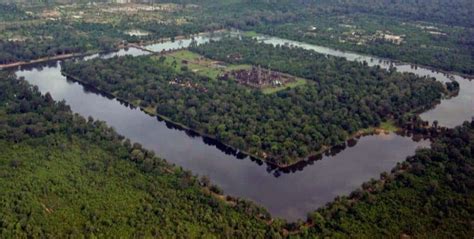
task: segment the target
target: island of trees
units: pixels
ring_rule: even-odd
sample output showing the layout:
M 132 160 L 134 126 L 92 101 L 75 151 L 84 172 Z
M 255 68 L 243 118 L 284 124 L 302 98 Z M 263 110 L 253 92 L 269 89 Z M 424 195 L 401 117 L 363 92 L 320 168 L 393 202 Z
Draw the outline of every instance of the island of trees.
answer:
M 200 133 L 214 137 L 226 144 L 281 166 L 293 163 L 313 153 L 317 153 L 326 147 L 341 144 L 360 130 L 379 126 L 381 122 L 396 119 L 406 113 L 426 109 L 433 106 L 447 91 L 443 85 L 433 79 L 398 73 L 393 69 L 388 71 L 375 67 L 369 67 L 362 63 L 350 62 L 341 58 L 331 57 L 298 48 L 263 44 L 249 38 L 228 38 L 190 49 L 207 57 L 231 63 L 241 63 L 261 66 L 307 79 L 308 83 L 302 86 L 279 91 L 273 94 L 264 94 L 260 91 L 243 86 L 232 80 L 214 79 L 197 74 L 177 64 L 168 64 L 165 56 L 119 57 L 77 62 L 68 62 L 63 65 L 63 72 L 75 79 L 141 107 L 146 110 L 160 115 L 167 119 L 192 129 Z

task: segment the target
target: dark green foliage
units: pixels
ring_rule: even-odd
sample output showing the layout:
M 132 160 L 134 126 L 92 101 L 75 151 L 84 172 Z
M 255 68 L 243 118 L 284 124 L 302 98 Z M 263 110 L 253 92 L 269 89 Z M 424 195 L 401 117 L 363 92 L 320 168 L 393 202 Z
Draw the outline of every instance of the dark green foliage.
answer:
M 8 28 L 7 31 L 18 32 L 26 32 L 24 41 L 11 41 L 4 39 L 0 40 L 0 64 L 6 64 L 21 61 L 27 61 L 45 57 L 50 57 L 58 55 L 74 53 L 84 53 L 91 50 L 113 50 L 120 41 L 116 37 L 122 35 L 115 30 L 109 29 L 100 24 L 74 24 L 70 25 L 64 22 L 48 22 L 40 25 L 28 26 L 13 26 Z
M 356 191 L 349 197 L 341 197 L 327 206 L 310 214 L 310 219 L 314 226 L 304 232 L 303 235 L 320 234 L 331 237 L 356 238 L 378 237 L 382 238 L 398 238 L 403 234 L 418 238 L 472 238 L 474 234 L 472 223 L 474 218 L 474 122 L 466 123 L 461 127 L 442 131 L 440 135 L 433 144 L 431 149 L 418 150 L 415 156 L 409 158 L 392 170 L 392 175 L 384 173 L 379 181 L 374 180 L 363 184 L 361 189 Z
M 473 42 L 474 38 L 474 5 L 471 0 L 382 0 L 378 1 L 370 0 L 303 0 L 295 1 L 251 0 L 239 1 L 199 1 L 203 8 L 199 11 L 186 13 L 195 17 L 199 23 L 206 22 L 210 25 L 226 28 L 230 27 L 245 30 L 250 30 L 291 39 L 347 50 L 355 51 L 412 63 L 425 65 L 448 71 L 455 71 L 467 74 L 474 74 Z M 364 44 L 343 40 L 353 32 L 371 35 L 377 31 L 387 31 L 405 36 L 405 41 L 400 46 L 381 40 L 370 41 Z M 417 26 L 435 27 L 430 30 L 442 34 L 431 34 L 429 30 L 423 30 Z M 308 32 L 310 26 L 316 26 L 318 31 Z M 348 30 L 347 25 L 356 26 Z
M 235 28 L 243 30 L 250 30 L 336 48 L 355 51 L 412 63 L 426 65 L 449 71 L 456 71 L 472 75 L 474 67 L 473 50 L 473 42 L 474 36 L 472 19 L 474 8 L 471 0 L 395 0 L 371 1 L 341 0 L 337 1 L 321 0 L 305 0 L 293 1 L 285 0 L 189 1 L 176 0 L 165 3 L 174 2 L 183 7 L 178 12 L 164 13 L 163 18 L 173 21 L 177 19 L 185 20 L 185 24 L 166 23 L 141 19 L 139 15 L 116 15 L 120 20 L 113 24 L 63 20 L 60 25 L 41 22 L 37 24 L 5 24 L 18 28 L 11 31 L 15 37 L 17 33 L 32 32 L 26 42 L 9 43 L 4 38 L 0 43 L 0 64 L 49 56 L 75 49 L 80 52 L 91 49 L 109 51 L 122 41 L 135 42 L 154 40 L 164 37 L 172 37 L 226 28 Z M 365 44 L 347 41 L 339 41 L 352 33 L 340 25 L 353 25 L 357 27 L 356 32 L 361 31 L 370 35 L 376 31 L 387 31 L 406 36 L 403 44 L 397 45 L 381 40 L 371 41 Z M 23 20 L 23 11 L 14 5 L 2 4 L 0 8 L 6 21 Z M 51 39 L 35 29 L 43 25 L 50 25 L 48 32 L 56 32 L 64 36 Z M 136 28 L 150 32 L 148 36 L 128 36 L 123 32 Z M 416 24 L 442 29 L 442 34 L 433 34 L 414 27 Z M 308 26 L 318 26 L 318 32 L 307 32 Z M 66 31 L 61 25 L 68 25 Z
M 156 107 L 157 113 L 205 134 L 211 135 L 230 145 L 281 164 L 288 164 L 319 150 L 324 146 L 341 144 L 352 134 L 359 130 L 374 126 L 378 126 L 380 122 L 416 109 L 431 107 L 435 101 L 440 99 L 444 91 L 443 86 L 433 80 L 369 67 L 340 58 L 328 57 L 301 49 L 293 49 L 260 44 L 250 39 L 239 40 L 231 38 L 192 49 L 210 57 L 226 61 L 233 61 L 226 56 L 239 52 L 243 56 L 237 63 L 247 63 L 264 66 L 312 80 L 305 86 L 281 91 L 275 94 L 265 95 L 258 91 L 244 87 L 231 80 L 211 80 L 187 71 L 179 73 L 173 67 L 147 56 L 143 57 L 125 57 L 64 64 L 63 69 L 65 73 L 97 88 L 145 108 Z
M 3 21 L 9 21 L 26 20 L 31 18 L 33 17 L 28 16 L 23 10 L 19 8 L 14 4 L 10 4 L 2 3 L 0 1 L 0 20 Z
M 455 71 L 467 74 L 474 74 L 473 42 L 474 38 L 474 32 L 472 28 L 474 23 L 474 5 L 471 0 L 420 0 L 384 0 L 380 1 L 366 0 L 362 1 L 354 0 L 341 0 L 337 1 L 327 0 L 275 1 L 259 0 L 255 1 L 207 2 L 202 3 L 205 7 L 195 15 L 201 21 L 206 21 L 210 24 L 255 31 L 285 38 L 317 44 L 344 50 L 349 50 L 412 63 L 425 65 L 448 71 Z M 393 44 L 382 40 L 376 40 L 361 44 L 357 41 L 352 42 L 345 39 L 349 34 L 361 32 L 369 36 L 377 31 L 386 31 L 405 36 L 405 41 L 400 45 Z M 441 31 L 441 34 L 431 34 L 429 30 L 423 30 L 417 26 L 435 27 L 430 30 L 436 32 Z M 307 30 L 312 26 L 316 26 L 317 30 L 313 32 Z M 348 30 L 347 24 L 357 28 Z
M 256 217 L 268 215 L 264 210 L 248 202 L 237 200 L 237 206 L 232 206 L 206 193 L 207 189 L 201 187 L 196 177 L 189 172 L 168 164 L 137 144 L 123 143 L 123 137 L 119 136 L 102 122 L 91 119 L 87 120 L 78 115 L 73 115 L 64 103 L 54 103 L 49 95 L 43 96 L 25 82 L 6 75 L 0 71 L 0 193 L 0 238 L 91 237 L 133 237 L 137 238 L 148 237 L 166 238 L 179 237 L 211 237 L 222 238 L 251 237 L 264 238 L 268 237 L 267 232 L 276 231 Z
M 0 39 L 0 64 L 7 64 L 22 61 L 26 61 L 35 60 L 41 58 L 73 53 L 85 53 L 93 51 L 109 52 L 118 48 L 122 43 L 135 42 L 146 40 L 155 40 L 167 37 L 173 37 L 179 35 L 187 35 L 200 32 L 208 29 L 198 25 L 181 25 L 183 26 L 149 23 L 143 23 L 141 26 L 152 34 L 142 37 L 130 36 L 124 33 L 135 23 L 122 22 L 119 27 L 115 27 L 108 24 L 91 23 L 81 22 L 81 23 L 61 21 L 49 21 L 45 23 L 36 25 L 17 25 L 9 26 L 5 31 L 16 33 L 22 36 L 23 39 L 14 41 L 7 39 Z
M 421 150 L 393 170 L 393 174 L 383 173 L 380 180 L 367 182 L 348 197 L 340 197 L 325 207 L 310 214 L 308 224 L 295 223 L 287 225 L 277 220 L 269 226 L 254 215 L 268 216 L 264 210 L 244 200 L 236 200 L 232 207 L 206 192 L 222 193 L 206 179 L 198 180 L 189 172 L 169 165 L 150 152 L 118 135 L 103 123 L 72 114 L 64 102 L 54 102 L 49 94 L 41 97 L 36 89 L 0 71 L 0 212 L 0 238 L 89 237 L 119 237 L 280 238 L 285 228 L 291 231 L 290 237 L 313 238 L 399 238 L 404 234 L 417 238 L 473 238 L 474 193 L 474 123 L 450 130 L 427 129 L 420 122 L 413 126 L 418 131 L 437 135 L 431 149 Z M 212 81 L 182 69 L 183 73 L 148 58 L 120 58 L 66 66 L 65 70 L 79 77 L 83 81 L 148 109 L 153 109 L 172 120 L 215 136 L 222 141 L 254 153 L 267 152 L 272 156 L 278 156 L 277 162 L 285 163 L 327 145 L 337 144 L 359 129 L 377 125 L 383 120 L 396 117 L 402 125 L 412 125 L 412 118 L 402 114 L 408 111 L 429 107 L 442 96 L 443 86 L 428 79 L 385 71 L 297 49 L 259 45 L 247 39 L 240 41 L 228 39 L 221 43 L 213 43 L 194 49 L 209 57 L 233 62 L 226 55 L 239 51 L 245 57 L 237 62 L 256 64 L 308 78 L 313 82 L 303 87 L 285 90 L 273 95 L 265 95 L 230 81 Z M 172 13 L 176 17 L 184 17 L 187 23 L 182 25 L 143 22 L 131 17 L 115 25 L 80 22 L 30 22 L 33 18 L 14 5 L 0 4 L 1 33 L 0 48 L 0 64 L 70 53 L 82 53 L 88 51 L 110 51 L 123 41 L 136 42 L 231 27 L 261 32 L 301 41 L 370 54 L 450 70 L 473 74 L 473 0 L 237 0 L 171 0 L 160 2 L 193 3 L 201 6 L 188 11 Z M 346 30 L 339 24 L 350 24 L 369 34 L 382 30 L 406 36 L 406 41 L 399 46 L 375 39 L 366 45 L 337 41 Z M 136 27 L 149 31 L 151 35 L 141 38 L 124 35 L 124 31 Z M 434 25 L 448 35 L 432 35 L 417 28 L 418 23 L 425 26 Z M 186 88 L 169 85 L 175 78 L 182 82 L 196 83 L 202 87 Z M 458 91 L 459 84 L 447 84 L 448 91 Z M 7 39 L 23 35 L 27 40 L 12 42 Z M 317 26 L 317 32 L 307 32 L 309 26 Z M 42 1 L 45 6 L 54 5 L 54 1 Z
M 455 71 L 474 75 L 474 61 L 472 53 L 474 49 L 474 30 L 470 28 L 453 27 L 428 23 L 405 22 L 397 18 L 384 17 L 365 14 L 352 14 L 343 16 L 335 14 L 321 14 L 323 15 L 312 16 L 300 21 L 274 25 L 261 25 L 251 28 L 258 32 L 278 36 L 283 38 L 351 51 L 417 64 L 425 65 L 448 71 Z M 402 44 L 395 44 L 376 37 L 382 32 L 403 36 Z M 310 31 L 311 26 L 318 29 Z
M 332 8 L 331 11 L 340 14 L 345 14 L 357 12 L 362 13 L 368 13 L 376 15 L 397 17 L 402 19 L 418 21 L 436 22 L 445 24 L 470 27 L 474 27 L 473 17 L 474 11 L 474 6 L 471 0 L 379 0 L 375 1 L 371 0 L 338 0 L 334 1 L 322 0 L 315 0 L 315 2 L 323 2 Z
M 201 185 L 210 186 L 208 178 L 199 180 L 187 171 L 171 166 L 137 144 L 131 144 L 101 122 L 72 115 L 65 103 L 55 103 L 48 94 L 40 96 L 36 89 L 19 80 L 0 72 L 0 189 L 0 238 L 81 237 L 155 237 L 159 238 L 182 237 L 253 238 L 283 238 L 285 228 L 291 231 L 290 238 L 336 238 L 398 238 L 403 234 L 420 238 L 473 238 L 472 226 L 474 207 L 474 122 L 455 129 L 440 129 L 431 149 L 420 150 L 405 162 L 398 165 L 391 174 L 383 173 L 380 180 L 365 183 L 349 197 L 341 197 L 326 206 L 310 214 L 308 224 L 289 224 L 276 220 L 269 226 L 252 215 L 267 215 L 263 210 L 246 201 L 233 199 L 236 205 L 231 207 L 202 191 Z

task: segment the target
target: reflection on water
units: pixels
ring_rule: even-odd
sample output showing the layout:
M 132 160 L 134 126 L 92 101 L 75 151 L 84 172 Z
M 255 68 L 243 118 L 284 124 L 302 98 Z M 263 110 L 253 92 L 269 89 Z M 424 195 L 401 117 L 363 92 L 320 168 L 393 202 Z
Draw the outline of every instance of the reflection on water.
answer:
M 418 147 L 429 147 L 429 142 L 425 140 L 415 142 L 411 138 L 393 134 L 368 136 L 352 140 L 345 145 L 331 150 L 325 155 L 314 157 L 299 165 L 282 170 L 278 170 L 260 161 L 251 159 L 243 154 L 228 148 L 210 139 L 200 137 L 192 133 L 181 130 L 172 125 L 116 100 L 84 87 L 76 82 L 69 81 L 61 75 L 59 61 L 21 69 L 16 72 L 18 76 L 24 77 L 27 81 L 36 86 L 44 93 L 48 92 L 57 100 L 65 100 L 72 110 L 86 117 L 91 116 L 96 119 L 105 121 L 119 133 L 151 150 L 170 162 L 189 170 L 196 174 L 209 176 L 213 182 L 221 187 L 227 194 L 252 200 L 268 209 L 275 216 L 290 220 L 303 219 L 307 213 L 334 199 L 338 195 L 348 194 L 370 178 L 377 178 L 380 173 L 392 169 L 397 162 L 401 162 L 408 156 L 413 154 Z M 169 42 L 148 47 L 156 51 L 178 48 L 185 43 Z M 129 54 L 138 55 L 148 53 L 131 49 L 118 51 L 117 55 Z M 110 57 L 115 54 L 108 54 L 101 57 Z

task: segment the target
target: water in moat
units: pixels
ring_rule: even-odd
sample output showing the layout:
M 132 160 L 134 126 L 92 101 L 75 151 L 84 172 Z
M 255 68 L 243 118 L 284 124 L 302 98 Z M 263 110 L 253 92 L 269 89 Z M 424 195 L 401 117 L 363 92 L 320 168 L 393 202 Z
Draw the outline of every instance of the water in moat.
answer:
M 470 80 L 461 76 L 453 74 L 448 74 L 434 70 L 419 66 L 415 66 L 410 64 L 397 62 L 385 59 L 349 52 L 342 51 L 330 48 L 274 37 L 260 35 L 257 38 L 258 40 L 268 44 L 279 45 L 289 45 L 315 51 L 322 54 L 346 58 L 351 61 L 367 62 L 369 66 L 374 66 L 378 65 L 385 69 L 392 67 L 396 67 L 397 71 L 411 73 L 421 76 L 427 76 L 436 78 L 439 82 L 448 82 L 454 80 L 460 84 L 460 90 L 459 95 L 453 98 L 442 100 L 440 104 L 433 109 L 421 114 L 421 118 L 431 123 L 436 119 L 441 126 L 450 127 L 454 127 L 462 124 L 465 120 L 470 121 L 474 115 L 474 80 Z
M 60 61 L 22 68 L 16 71 L 17 75 L 23 77 L 33 85 L 37 85 L 42 93 L 50 92 L 55 100 L 65 100 L 73 111 L 84 116 L 105 121 L 119 133 L 149 149 L 153 150 L 161 157 L 198 175 L 206 175 L 229 195 L 249 199 L 266 208 L 274 216 L 290 220 L 305 219 L 306 214 L 322 206 L 339 195 L 346 195 L 371 178 L 378 178 L 380 173 L 391 170 L 397 163 L 402 161 L 420 147 L 429 147 L 429 142 L 425 140 L 415 141 L 411 138 L 394 134 L 365 136 L 339 152 L 333 151 L 332 155 L 324 156 L 307 164 L 298 166 L 290 170 L 280 171 L 271 168 L 264 163 L 253 160 L 221 146 L 216 142 L 174 128 L 170 125 L 116 100 L 105 96 L 98 92 L 66 79 L 61 73 Z M 432 110 L 421 116 L 428 120 L 438 120 L 442 125 L 453 126 L 469 119 L 474 111 L 472 101 L 473 83 L 455 76 L 461 86 L 461 91 L 458 97 L 446 100 Z M 158 51 L 182 48 L 190 44 L 190 40 L 173 41 L 148 46 L 147 49 Z M 326 54 L 345 54 L 349 60 L 362 60 L 364 56 L 298 43 L 302 46 Z M 116 55 L 143 55 L 149 52 L 133 48 L 100 56 L 107 58 Z M 429 74 L 443 81 L 449 80 L 447 76 L 420 68 L 416 69 L 408 67 L 407 71 L 411 71 L 423 75 Z M 265 37 L 266 43 L 281 44 L 296 44 L 295 42 L 274 38 Z M 209 41 L 208 37 L 200 36 L 199 43 Z M 371 61 L 369 56 L 368 62 L 379 62 L 375 58 Z M 397 66 L 398 70 L 403 70 L 404 66 Z M 86 60 L 97 56 L 86 57 Z

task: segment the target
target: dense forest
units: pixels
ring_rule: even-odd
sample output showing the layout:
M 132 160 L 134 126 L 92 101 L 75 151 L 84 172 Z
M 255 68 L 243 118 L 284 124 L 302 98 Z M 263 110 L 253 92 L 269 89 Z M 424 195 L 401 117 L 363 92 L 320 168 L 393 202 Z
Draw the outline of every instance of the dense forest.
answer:
M 273 25 L 259 25 L 248 29 L 261 33 L 298 41 L 366 54 L 417 64 L 427 65 L 441 70 L 461 72 L 467 74 L 474 74 L 474 59 L 472 54 L 474 50 L 474 29 L 444 26 L 435 27 L 426 23 L 407 23 L 393 18 L 359 14 L 357 15 L 347 15 L 343 17 L 336 15 L 325 15 L 309 17 L 302 21 Z M 389 40 L 384 39 L 384 35 L 400 37 L 400 43 L 395 43 Z
M 439 135 L 435 140 L 430 149 L 422 149 L 392 170 L 391 174 L 382 173 L 380 180 L 374 180 L 364 183 L 361 188 L 355 191 L 348 197 L 340 197 L 326 206 L 310 214 L 309 219 L 310 228 L 302 227 L 300 237 L 310 237 L 315 234 L 332 238 L 367 238 L 371 237 L 384 238 L 440 238 L 472 238 L 474 234 L 472 226 L 474 211 L 474 121 L 453 129 L 441 129 Z M 292 225 L 296 228 L 302 225 Z
M 65 101 L 56 102 L 49 93 L 41 95 L 38 88 L 9 72 L 0 70 L 0 234 L 0 238 L 328 238 L 474 238 L 474 120 L 452 129 L 438 127 L 436 119 L 431 126 L 417 114 L 432 107 L 445 97 L 455 96 L 459 89 L 458 82 L 442 84 L 431 78 L 399 73 L 395 68 L 386 70 L 285 45 L 272 46 L 247 37 L 225 38 L 202 45 L 192 44 L 189 51 L 222 68 L 251 65 L 303 78 L 305 84 L 268 93 L 239 83 L 231 77 L 210 77 L 193 70 L 187 60 L 176 61 L 170 54 L 134 57 L 128 56 L 84 61 L 72 59 L 61 64 L 63 75 L 140 107 L 147 112 L 210 137 L 272 163 L 268 170 L 276 165 L 287 166 L 309 155 L 343 143 L 349 138 L 362 132 L 371 132 L 384 125 L 405 130 L 406 135 L 418 134 L 431 140 L 431 147 L 421 149 L 391 170 L 363 184 L 349 195 L 342 195 L 326 205 L 308 213 L 308 219 L 290 223 L 273 217 L 264 209 L 247 200 L 225 195 L 208 177 L 196 175 L 157 156 L 152 152 L 118 134 L 104 122 L 74 114 Z M 119 4 L 104 0 L 0 0 L 0 65 L 72 53 L 109 52 L 131 43 L 146 44 L 170 37 L 187 36 L 200 32 L 234 28 L 244 31 L 243 35 L 254 36 L 261 33 L 293 40 L 429 66 L 437 69 L 474 75 L 474 6 L 471 0 L 132 0 L 133 4 Z M 132 31 L 145 32 L 145 35 L 132 35 Z
M 472 17 L 474 13 L 474 7 L 471 0 L 461 0 L 451 1 L 447 0 L 435 1 L 427 0 L 417 1 L 413 0 L 407 1 L 362 1 L 344 0 L 336 1 L 320 0 L 278 1 L 224 1 L 217 3 L 213 1 L 199 1 L 203 8 L 195 13 L 188 13 L 200 22 L 206 22 L 211 26 L 220 25 L 220 28 L 235 28 L 246 31 L 253 31 L 295 40 L 373 55 L 412 63 L 425 65 L 448 71 L 455 71 L 473 75 L 474 61 L 473 55 L 474 49 L 474 34 Z M 402 36 L 403 40 L 401 44 L 394 44 L 374 35 L 379 32 L 391 35 Z
M 205 179 L 198 179 L 188 171 L 170 165 L 139 145 L 130 143 L 102 122 L 83 118 L 77 114 L 73 115 L 66 103 L 53 101 L 50 95 L 41 96 L 36 88 L 4 72 L 0 72 L 0 157 L 0 220 L 0 238 L 87 237 L 157 237 L 161 238 L 182 237 L 248 237 L 265 238 L 272 237 L 278 230 L 264 223 L 262 218 L 268 218 L 268 213 L 256 206 L 243 200 L 237 200 L 227 203 L 209 194 L 210 190 L 220 192 Z
M 398 17 L 402 19 L 418 21 L 436 22 L 444 24 L 459 26 L 474 27 L 474 22 L 471 20 L 474 13 L 474 9 L 472 1 L 468 0 L 381 0 L 377 1 L 371 0 L 338 0 L 334 1 L 322 0 L 316 0 L 316 2 L 324 2 L 333 8 L 331 10 L 339 14 L 348 14 L 356 12 L 361 13 L 367 13 L 377 15 Z
M 365 1 L 342 0 L 338 1 L 318 0 L 284 1 L 260 1 L 224 1 L 218 4 L 211 1 L 202 1 L 203 11 L 195 14 L 197 18 L 210 24 L 220 24 L 226 28 L 230 27 L 248 31 L 253 31 L 295 40 L 373 55 L 412 63 L 425 65 L 448 71 L 455 71 L 467 74 L 474 74 L 473 42 L 474 38 L 473 22 L 474 8 L 471 0 L 461 0 L 451 1 L 447 0 L 435 1 L 427 0 L 417 1 L 413 0 L 407 1 Z M 403 44 L 395 44 L 373 36 L 378 32 L 403 36 Z
M 0 38 L 0 64 L 6 64 L 21 61 L 28 61 L 46 57 L 50 57 L 58 55 L 74 53 L 86 53 L 92 51 L 97 51 L 108 52 L 117 49 L 122 43 L 133 43 L 143 41 L 150 41 L 168 37 L 173 37 L 181 35 L 188 35 L 211 29 L 205 29 L 201 26 L 192 26 L 192 27 L 151 23 L 142 24 L 143 28 L 151 34 L 145 37 L 129 36 L 125 32 L 132 27 L 125 22 L 118 27 L 114 27 L 109 24 L 89 23 L 71 23 L 60 21 L 49 21 L 45 23 L 37 25 L 14 25 L 6 27 L 4 34 L 11 33 L 10 39 Z
M 0 39 L 0 64 L 6 64 L 21 61 L 27 61 L 45 57 L 49 57 L 58 55 L 74 53 L 85 53 L 91 50 L 104 50 L 108 51 L 113 49 L 117 46 L 119 42 L 118 38 L 112 38 L 113 35 L 118 36 L 118 32 L 104 27 L 98 24 L 91 26 L 91 24 L 76 24 L 81 29 L 74 29 L 74 26 L 68 24 L 63 22 L 49 22 L 39 25 L 17 26 L 12 26 L 5 29 L 6 32 L 14 32 L 14 36 L 20 37 L 12 37 L 12 40 L 4 39 Z
M 411 74 L 400 74 L 393 70 L 389 71 L 368 67 L 361 63 L 350 62 L 341 58 L 329 57 L 299 48 L 279 47 L 259 43 L 249 38 L 241 40 L 230 38 L 191 49 L 208 57 L 233 63 L 247 63 L 262 66 L 311 80 L 309 84 L 268 95 L 241 85 L 232 80 L 213 80 L 196 74 L 185 68 L 176 70 L 177 64 L 167 65 L 164 57 L 118 57 L 106 60 L 100 59 L 78 62 L 69 62 L 63 65 L 63 70 L 66 74 L 106 92 L 146 109 L 155 109 L 158 114 L 201 133 L 213 136 L 225 143 L 254 155 L 282 165 L 292 163 L 324 148 L 342 143 L 359 130 L 377 126 L 383 121 L 393 118 L 397 118 L 405 113 L 430 107 L 438 101 L 446 91 L 444 87 L 433 79 L 421 78 Z M 230 55 L 239 55 L 238 59 L 229 58 Z
M 247 31 L 254 31 L 305 42 L 364 53 L 411 63 L 425 65 L 448 71 L 455 71 L 473 75 L 474 61 L 473 55 L 474 47 L 473 41 L 474 32 L 471 19 L 474 9 L 470 0 L 462 0 L 450 1 L 446 0 L 398 1 L 354 1 L 350 0 L 330 1 L 326 0 L 272 1 L 265 0 L 213 1 L 187 1 L 177 0 L 175 1 L 153 1 L 157 4 L 175 2 L 177 7 L 173 11 L 139 12 L 133 14 L 122 11 L 111 13 L 95 10 L 86 4 L 78 5 L 65 15 L 72 16 L 85 12 L 98 19 L 93 20 L 59 17 L 57 24 L 41 17 L 42 12 L 35 12 L 26 2 L 18 7 L 13 4 L 1 4 L 0 11 L 4 11 L 5 29 L 0 39 L 0 64 L 31 60 L 56 54 L 75 52 L 84 52 L 88 50 L 109 51 L 116 48 L 119 43 L 152 41 L 165 37 L 172 37 L 213 30 L 235 28 Z M 384 34 L 402 36 L 403 40 L 401 44 L 394 44 L 381 38 Z M 135 29 L 146 31 L 150 35 L 142 36 L 131 36 L 124 33 Z M 49 1 L 44 7 L 49 10 L 56 9 L 55 1 Z M 26 15 L 21 7 L 33 11 L 33 16 Z M 118 6 L 101 3 L 104 9 Z M 34 25 L 29 21 L 18 21 L 35 18 Z M 36 28 L 47 28 L 47 31 L 37 31 Z M 66 30 L 59 25 L 68 25 Z M 139 3 L 148 3 L 148 1 L 135 1 Z
M 188 172 L 168 164 L 137 144 L 132 144 L 118 135 L 102 122 L 72 114 L 65 102 L 54 102 L 49 94 L 41 96 L 36 88 L 1 71 L 0 112 L 0 169 L 1 201 L 0 238 L 24 237 L 79 236 L 102 237 L 179 237 L 183 236 L 230 238 L 282 238 L 335 237 L 340 238 L 363 237 L 390 237 L 471 238 L 474 234 L 470 223 L 474 218 L 474 182 L 474 121 L 453 129 L 436 129 L 438 135 L 430 149 L 423 149 L 393 169 L 391 173 L 382 173 L 380 179 L 367 182 L 347 197 L 340 197 L 328 205 L 309 214 L 308 221 L 288 224 L 274 219 L 270 225 L 253 215 L 267 215 L 263 210 L 241 200 L 234 201 L 235 205 L 231 206 L 205 192 L 208 180 L 198 179 Z
M 231 1 L 222 1 L 218 2 L 203 0 L 205 1 L 196 1 L 207 9 L 215 11 L 218 10 L 225 13 L 223 16 L 228 16 L 234 13 L 239 13 L 249 18 L 253 15 L 255 22 L 261 20 L 268 22 L 271 16 L 276 17 L 278 11 L 297 20 L 302 14 L 315 16 L 314 14 L 346 15 L 357 13 L 368 14 L 380 16 L 393 17 L 413 21 L 424 21 L 459 26 L 474 27 L 472 19 L 474 9 L 471 0 L 381 0 L 377 1 L 371 0 L 301 0 L 294 1 L 284 0 L 253 0 Z M 181 2 L 196 3 L 195 1 L 187 1 L 177 0 L 173 2 Z M 259 15 L 264 15 L 265 17 L 259 19 Z

